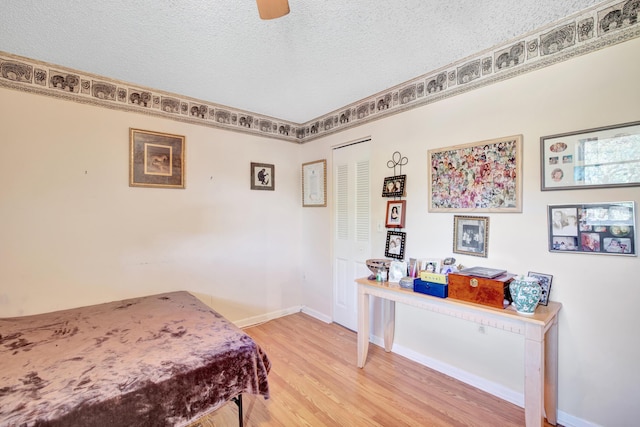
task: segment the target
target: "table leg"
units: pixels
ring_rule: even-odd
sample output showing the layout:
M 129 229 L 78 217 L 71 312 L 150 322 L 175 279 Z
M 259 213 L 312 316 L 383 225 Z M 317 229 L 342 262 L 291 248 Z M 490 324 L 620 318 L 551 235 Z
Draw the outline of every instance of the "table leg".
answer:
M 555 317 L 548 330 L 545 336 L 545 373 L 544 378 L 545 382 L 544 403 L 547 421 L 553 425 L 557 424 L 558 381 L 558 330 L 557 317 Z
M 395 331 L 395 301 L 384 299 L 383 302 L 383 313 L 384 335 L 384 347 L 386 352 L 391 352 L 393 344 Z
M 363 368 L 365 364 L 368 352 L 370 328 L 370 314 L 369 316 L 370 303 L 369 305 L 370 295 L 366 293 L 364 286 L 359 284 L 358 287 L 358 313 L 357 350 L 357 365 L 359 368 Z
M 525 425 L 528 427 L 540 427 L 544 425 L 543 406 L 544 384 L 544 331 L 542 325 L 527 324 L 525 327 L 525 382 L 524 386 L 525 408 Z

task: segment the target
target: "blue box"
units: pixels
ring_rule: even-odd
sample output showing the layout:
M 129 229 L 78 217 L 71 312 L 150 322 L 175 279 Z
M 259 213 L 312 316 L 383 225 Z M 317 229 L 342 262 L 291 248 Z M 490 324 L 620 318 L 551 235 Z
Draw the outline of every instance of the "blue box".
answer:
M 417 292 L 437 297 L 444 298 L 448 298 L 448 285 L 446 284 L 435 283 L 426 281 L 416 278 L 414 281 L 414 292 Z

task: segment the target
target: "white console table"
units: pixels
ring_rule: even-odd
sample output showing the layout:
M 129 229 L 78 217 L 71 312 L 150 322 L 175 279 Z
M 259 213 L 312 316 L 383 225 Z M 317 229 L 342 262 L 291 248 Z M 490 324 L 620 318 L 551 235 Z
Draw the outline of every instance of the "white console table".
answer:
M 499 309 L 448 298 L 438 298 L 404 289 L 388 282 L 377 282 L 363 278 L 356 280 L 358 287 L 358 313 L 357 364 L 359 368 L 363 368 L 367 357 L 370 334 L 370 295 L 383 299 L 384 345 L 385 351 L 390 352 L 393 344 L 395 325 L 395 303 L 399 302 L 445 315 L 451 316 L 519 334 L 524 336 L 525 382 L 524 386 L 525 408 L 525 421 L 527 427 L 544 426 L 545 413 L 548 422 L 555 426 L 557 422 L 558 333 L 557 328 L 557 316 L 562 304 L 550 301 L 547 306 L 538 306 L 534 315 L 521 315 L 510 309 Z

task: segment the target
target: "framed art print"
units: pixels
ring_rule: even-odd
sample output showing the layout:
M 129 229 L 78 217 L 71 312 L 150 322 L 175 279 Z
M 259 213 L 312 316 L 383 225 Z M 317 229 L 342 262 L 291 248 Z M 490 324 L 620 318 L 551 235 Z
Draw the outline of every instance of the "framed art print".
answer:
M 389 258 L 404 259 L 405 245 L 406 237 L 406 233 L 397 231 L 388 231 L 387 234 L 385 249 L 385 256 Z
M 489 221 L 489 217 L 469 216 L 464 216 L 454 215 L 453 252 L 461 254 L 483 257 L 487 257 L 488 249 L 488 241 Z
M 405 224 L 405 211 L 406 201 L 402 200 L 387 201 L 386 217 L 385 224 L 386 228 L 404 228 Z
M 327 203 L 326 202 L 327 183 L 326 178 L 326 159 L 305 163 L 302 166 L 302 189 L 303 207 L 326 207 Z
M 428 151 L 428 163 L 429 167 L 428 180 L 428 212 L 522 212 L 522 153 L 522 134 Z
M 129 186 L 136 187 L 176 188 L 185 189 L 185 137 L 177 135 L 130 128 L 130 159 Z
M 267 190 L 274 191 L 275 187 L 275 169 L 274 165 L 270 164 L 260 163 L 251 162 L 251 190 Z
M 640 121 L 548 136 L 540 137 L 541 159 L 541 190 L 561 190 L 636 186 L 640 185 Z

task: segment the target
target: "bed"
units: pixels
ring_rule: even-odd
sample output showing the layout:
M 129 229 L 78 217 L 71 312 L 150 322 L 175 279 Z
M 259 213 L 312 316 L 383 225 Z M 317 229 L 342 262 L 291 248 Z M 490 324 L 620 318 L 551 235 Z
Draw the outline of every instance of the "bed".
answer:
M 0 319 L 0 426 L 40 427 L 49 426 L 184 426 L 234 400 L 241 403 L 241 394 L 250 393 L 269 398 L 268 375 L 271 366 L 267 355 L 249 336 L 188 292 L 179 291 L 30 316 Z

